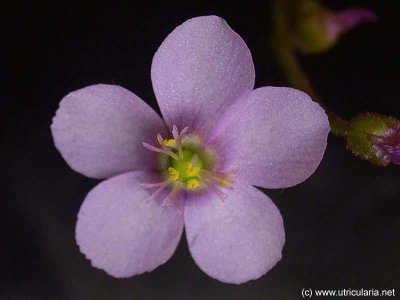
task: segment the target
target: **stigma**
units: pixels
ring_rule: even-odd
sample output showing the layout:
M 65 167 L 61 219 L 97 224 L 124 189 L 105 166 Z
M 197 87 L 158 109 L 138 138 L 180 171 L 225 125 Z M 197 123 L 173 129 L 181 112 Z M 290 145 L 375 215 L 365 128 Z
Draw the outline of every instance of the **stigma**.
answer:
M 183 191 L 190 193 L 197 193 L 209 191 L 217 195 L 223 201 L 227 198 L 227 194 L 221 190 L 226 189 L 232 189 L 232 172 L 219 172 L 216 170 L 218 158 L 216 152 L 206 148 L 199 137 L 189 131 L 188 126 L 179 132 L 177 126 L 173 124 L 172 131 L 172 138 L 163 138 L 161 134 L 157 134 L 157 138 L 159 145 L 155 146 L 142 142 L 143 146 L 149 150 L 158 153 L 159 167 L 159 172 L 160 176 L 163 180 L 156 183 L 143 183 L 142 186 L 149 189 L 155 189 L 148 200 L 156 199 L 162 192 L 169 191 L 163 200 L 161 205 L 168 206 L 176 203 L 177 195 Z

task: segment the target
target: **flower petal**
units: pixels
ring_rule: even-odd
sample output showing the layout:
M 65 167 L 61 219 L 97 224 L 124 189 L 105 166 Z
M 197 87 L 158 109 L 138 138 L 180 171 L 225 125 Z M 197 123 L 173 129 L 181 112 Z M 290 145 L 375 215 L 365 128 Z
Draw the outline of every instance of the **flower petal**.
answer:
M 153 143 L 157 133 L 164 129 L 161 119 L 151 108 L 138 97 L 124 88 L 113 85 L 98 84 L 86 87 L 68 94 L 62 100 L 51 127 L 55 145 L 72 169 L 89 177 L 98 178 L 107 178 L 111 176 L 135 169 L 149 169 L 154 166 L 155 156 L 142 146 L 141 142 L 145 141 Z
M 172 256 L 179 242 L 183 227 L 183 218 L 175 208 L 162 207 L 158 201 L 145 201 L 150 193 L 139 185 L 142 181 L 148 181 L 149 175 L 145 172 L 135 171 L 114 177 L 99 184 L 90 192 L 84 201 L 78 215 L 78 220 L 76 228 L 76 239 L 81 252 L 91 261 L 93 266 L 104 270 L 110 275 L 117 277 L 128 277 L 150 271 L 163 264 Z
M 191 19 L 176 28 L 163 42 L 154 56 L 151 72 L 153 87 L 163 116 L 170 128 L 174 123 L 181 128 L 188 126 L 192 129 L 198 129 L 211 124 L 225 109 L 245 91 L 251 91 L 254 85 L 255 73 L 250 51 L 240 36 L 230 28 L 228 24 L 221 18 L 216 16 L 204 16 Z
M 280 188 L 289 187 L 302 182 L 312 175 L 321 161 L 326 147 L 329 130 L 328 119 L 323 109 L 306 94 L 293 88 L 265 87 L 255 90 L 241 99 L 228 111 L 216 130 L 214 135 L 218 136 L 229 153 L 227 157 L 229 168 L 236 171 L 236 175 L 253 185 L 269 188 Z
M 185 222 L 186 234 L 191 254 L 199 267 L 210 276 L 222 282 L 240 284 L 260 277 L 273 268 L 280 259 L 285 237 L 282 218 L 280 212 L 269 198 L 255 188 L 248 185 L 242 185 L 238 184 L 230 191 L 227 199 L 223 202 L 216 196 L 198 197 L 187 202 L 185 208 Z

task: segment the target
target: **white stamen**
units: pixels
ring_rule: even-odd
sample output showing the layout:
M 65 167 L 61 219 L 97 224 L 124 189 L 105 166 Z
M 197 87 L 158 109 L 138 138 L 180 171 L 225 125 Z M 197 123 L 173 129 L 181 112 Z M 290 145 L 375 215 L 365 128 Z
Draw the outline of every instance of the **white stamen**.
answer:
M 227 174 L 233 174 L 230 172 L 224 173 L 205 170 L 200 170 L 203 175 L 204 173 L 205 181 L 210 183 L 217 184 L 224 189 L 233 190 L 232 184 L 235 182 L 231 179 L 232 177 Z
M 148 149 L 155 152 L 162 153 L 168 155 L 176 160 L 180 158 L 176 155 L 176 154 L 169 150 L 165 149 L 161 149 L 153 146 L 145 142 L 142 142 L 143 146 Z
M 202 170 L 207 176 L 211 176 L 217 178 L 223 179 L 230 178 L 234 176 L 234 172 L 233 171 L 219 172 L 212 171 L 206 170 Z
M 156 183 L 141 183 L 140 185 L 145 188 L 147 189 L 163 186 L 165 184 L 170 182 L 170 180 L 167 180 L 162 182 Z
M 183 153 L 181 145 L 182 140 L 184 136 L 187 132 L 189 128 L 189 127 L 186 126 L 179 134 L 179 132 L 177 127 L 174 123 L 172 130 L 172 134 L 175 140 L 177 149 L 178 149 L 180 159 L 181 158 L 183 157 Z
M 189 129 L 189 127 L 187 126 L 181 131 L 180 136 L 182 137 L 186 134 Z
M 159 188 L 149 196 L 146 200 L 146 202 L 150 202 L 150 201 L 155 199 L 155 197 L 161 193 L 168 185 L 171 182 L 168 180 L 166 181 L 161 183 L 161 185 L 159 185 Z M 146 185 L 150 185 L 152 184 L 148 184 Z M 144 183 L 143 185 L 145 185 Z
M 171 204 L 175 202 L 176 197 L 180 187 L 181 182 L 180 184 L 179 180 L 178 182 L 176 182 L 172 190 L 171 191 L 163 201 L 162 204 L 162 206 L 171 206 Z
M 163 139 L 160 133 L 157 134 L 157 139 L 159 143 L 162 148 L 162 149 L 167 150 L 169 149 L 164 145 L 163 140 Z
M 179 132 L 177 127 L 174 123 L 172 130 L 172 134 L 175 140 L 177 140 L 179 136 Z
M 213 184 L 214 183 L 210 183 L 209 185 L 208 183 L 208 186 L 211 190 L 212 191 L 219 197 L 222 202 L 223 202 L 228 198 L 228 194 L 225 193 L 216 188 Z

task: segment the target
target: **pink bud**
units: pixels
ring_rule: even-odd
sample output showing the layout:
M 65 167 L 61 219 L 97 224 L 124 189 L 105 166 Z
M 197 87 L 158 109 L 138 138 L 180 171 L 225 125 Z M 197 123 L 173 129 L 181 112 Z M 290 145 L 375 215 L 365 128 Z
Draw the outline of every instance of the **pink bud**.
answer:
M 337 42 L 340 36 L 360 24 L 370 22 L 377 21 L 377 16 L 373 11 L 362 8 L 350 8 L 339 11 L 333 11 L 326 7 L 317 0 L 303 0 L 298 2 L 295 12 L 295 32 L 297 47 L 300 51 L 306 54 L 322 53 L 333 47 Z
M 372 145 L 372 149 L 374 150 L 375 154 L 379 160 L 381 160 L 385 166 L 391 162 L 395 164 L 400 165 L 400 124 L 388 129 L 383 135 L 376 138 L 375 139 Z
M 327 11 L 325 20 L 327 28 L 327 32 L 328 36 L 332 39 L 336 39 L 340 35 L 359 25 L 364 23 L 373 22 L 377 21 L 377 17 L 375 13 L 370 10 L 362 8 L 350 8 L 337 12 Z

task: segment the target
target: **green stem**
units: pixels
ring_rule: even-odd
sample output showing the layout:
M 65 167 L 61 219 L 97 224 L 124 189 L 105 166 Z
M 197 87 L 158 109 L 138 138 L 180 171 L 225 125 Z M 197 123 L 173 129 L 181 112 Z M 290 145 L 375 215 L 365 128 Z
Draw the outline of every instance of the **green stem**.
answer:
M 347 134 L 349 122 L 341 118 L 332 112 L 329 112 L 312 86 L 307 76 L 303 70 L 295 54 L 294 38 L 292 34 L 293 30 L 291 28 L 291 21 L 294 17 L 288 14 L 296 10 L 293 7 L 293 0 L 277 0 L 274 2 L 273 13 L 273 32 L 272 41 L 273 49 L 281 67 L 291 85 L 307 93 L 312 99 L 320 104 L 325 110 L 328 116 L 332 133 L 341 137 L 345 137 Z

